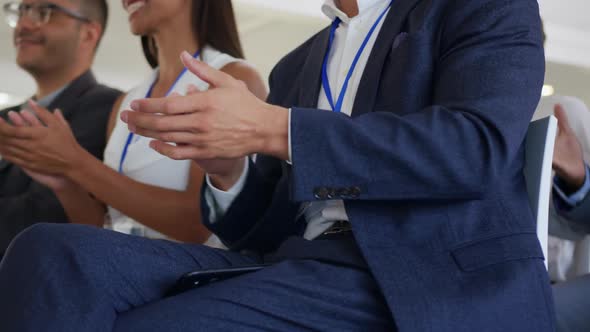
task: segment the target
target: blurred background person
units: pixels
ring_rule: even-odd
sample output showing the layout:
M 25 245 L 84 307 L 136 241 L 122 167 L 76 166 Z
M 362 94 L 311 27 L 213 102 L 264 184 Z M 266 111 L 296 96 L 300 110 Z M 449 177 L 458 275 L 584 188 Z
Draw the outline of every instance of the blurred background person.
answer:
M 557 116 L 559 123 L 559 132 L 556 142 L 554 156 L 554 168 L 555 172 L 553 198 L 550 210 L 549 267 L 551 278 L 554 282 L 562 282 L 575 277 L 580 273 L 574 262 L 580 248 L 576 248 L 579 241 L 583 240 L 586 235 L 590 233 L 590 214 L 584 210 L 588 188 L 584 186 L 587 182 L 585 165 L 589 165 L 590 157 L 590 112 L 584 102 L 577 98 L 568 96 L 553 96 L 542 99 L 535 115 L 535 119 L 553 115 Z
M 72 129 L 72 138 L 87 154 L 97 158 L 102 158 L 106 142 L 105 133 L 110 109 L 120 92 L 97 83 L 91 70 L 96 51 L 107 24 L 108 10 L 106 0 L 57 0 L 49 1 L 26 0 L 22 2 L 11 2 L 4 4 L 3 9 L 6 22 L 13 29 L 13 41 L 16 51 L 16 64 L 31 75 L 36 84 L 36 91 L 32 99 L 42 106 L 52 110 L 60 108 Z M 63 222 L 67 220 L 65 212 L 55 194 L 49 189 L 33 180 L 17 165 L 6 160 L 0 160 L 0 258 L 16 234 L 36 222 Z M 25 104 L 0 111 L 0 117 L 6 120 L 11 113 L 27 108 Z M 0 146 L 4 143 L 0 135 Z M 6 81 L 11 78 L 3 77 Z
M 576 257 L 588 257 L 587 248 L 580 242 L 590 234 L 590 151 L 590 112 L 582 101 L 573 97 L 553 96 L 542 100 L 537 111 L 536 118 L 553 114 L 558 118 L 559 130 L 556 141 L 553 166 L 555 173 L 552 205 L 550 209 L 549 268 L 551 278 L 555 283 L 553 289 L 557 322 L 557 331 L 562 332 L 590 331 L 590 317 L 587 313 L 590 303 L 590 275 L 578 276 L 582 272 L 577 268 Z
M 21 166 L 33 172 L 36 179 L 50 187 L 56 194 L 64 206 L 71 221 L 102 226 L 107 213 L 107 221 L 116 231 L 156 238 L 170 238 L 185 242 L 205 242 L 210 234 L 200 222 L 200 190 L 204 174 L 193 161 L 177 161 L 162 156 L 149 147 L 150 139 L 131 134 L 118 115 L 129 107 L 132 100 L 147 97 L 161 97 L 175 93 L 184 94 L 189 91 L 207 90 L 208 84 L 184 69 L 179 57 L 183 50 L 188 50 L 194 57 L 243 81 L 261 99 L 266 99 L 266 87 L 256 71 L 242 60 L 243 54 L 237 30 L 231 0 L 204 1 L 200 0 L 155 0 L 149 1 L 123 0 L 122 5 L 128 13 L 131 32 L 141 37 L 144 53 L 149 64 L 155 69 L 149 77 L 117 102 L 112 112 L 107 132 L 109 138 L 103 162 L 82 150 L 72 137 L 58 114 L 52 115 L 41 108 L 35 108 L 48 127 L 43 126 L 27 113 L 13 120 L 34 131 L 47 133 L 42 138 L 29 140 L 22 148 L 22 155 L 5 155 L 6 158 L 19 159 Z
M 590 111 L 582 100 L 573 96 L 553 95 L 542 97 L 532 120 L 554 115 L 558 121 L 558 133 L 555 141 L 553 167 L 555 175 L 553 181 L 553 190 L 549 216 L 548 263 L 549 274 L 552 281 L 556 315 L 557 331 L 562 332 L 590 331 L 590 317 L 587 313 L 587 309 L 590 305 L 590 276 L 586 264 L 580 264 L 582 259 L 588 260 L 589 250 L 585 239 L 590 233 L 590 150 Z

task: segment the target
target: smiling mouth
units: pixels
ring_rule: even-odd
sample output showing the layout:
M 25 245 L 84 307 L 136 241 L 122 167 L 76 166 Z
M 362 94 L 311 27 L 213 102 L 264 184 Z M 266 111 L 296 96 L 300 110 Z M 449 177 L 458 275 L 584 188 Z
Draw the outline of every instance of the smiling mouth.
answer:
M 146 1 L 142 0 L 127 0 L 125 4 L 125 8 L 128 13 L 129 16 L 132 16 L 134 14 L 146 5 Z
M 43 43 L 39 40 L 37 40 L 22 38 L 16 38 L 15 42 L 15 46 L 18 47 L 26 45 L 40 45 Z

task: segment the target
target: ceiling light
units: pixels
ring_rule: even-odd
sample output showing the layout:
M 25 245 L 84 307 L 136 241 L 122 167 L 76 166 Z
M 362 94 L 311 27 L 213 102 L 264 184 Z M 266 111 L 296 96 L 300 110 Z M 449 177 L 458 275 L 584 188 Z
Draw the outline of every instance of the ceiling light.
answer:
M 4 93 L 0 93 L 0 105 L 3 105 L 8 104 L 12 101 L 12 97 L 8 94 Z
M 25 99 L 18 96 L 14 95 L 8 93 L 0 92 L 0 109 L 1 109 L 7 106 L 12 106 L 21 103 Z
M 544 85 L 542 89 L 542 96 L 544 97 L 548 97 L 554 95 L 555 91 L 554 87 L 551 85 Z

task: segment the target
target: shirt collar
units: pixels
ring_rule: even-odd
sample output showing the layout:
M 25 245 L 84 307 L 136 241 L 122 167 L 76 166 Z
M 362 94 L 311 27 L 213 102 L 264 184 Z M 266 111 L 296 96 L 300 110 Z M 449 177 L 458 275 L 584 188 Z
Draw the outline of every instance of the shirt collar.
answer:
M 41 106 L 47 108 L 69 85 L 66 85 L 61 88 L 42 98 L 35 102 Z
M 348 25 L 351 19 L 343 12 L 338 8 L 335 2 L 337 0 L 325 0 L 322 6 L 322 10 L 325 15 L 332 21 L 337 17 L 341 19 L 341 21 Z M 391 0 L 357 0 L 358 2 L 359 12 L 358 16 L 362 16 L 365 12 L 377 4 L 385 2 Z

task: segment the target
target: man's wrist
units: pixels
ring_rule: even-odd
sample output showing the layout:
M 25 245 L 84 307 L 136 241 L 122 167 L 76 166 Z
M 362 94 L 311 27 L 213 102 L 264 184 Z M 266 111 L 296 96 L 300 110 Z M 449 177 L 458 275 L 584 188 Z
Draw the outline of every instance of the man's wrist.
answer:
M 558 179 L 560 180 L 560 187 L 565 193 L 570 194 L 575 192 L 579 190 L 584 184 L 586 180 L 586 171 L 587 167 L 584 161 L 580 156 L 580 160 L 574 163 L 570 162 L 566 163 L 554 163 L 554 169 Z
M 569 195 L 578 191 L 582 188 L 586 181 L 587 171 L 587 166 L 584 164 L 582 171 L 577 174 L 567 174 L 563 172 L 560 172 L 556 170 L 556 174 L 558 178 L 560 183 L 560 187 L 564 193 Z
M 276 157 L 282 160 L 289 160 L 289 110 L 282 107 L 271 105 L 266 105 L 268 106 L 265 110 L 265 116 L 262 122 L 261 120 L 262 129 L 258 138 L 259 144 L 259 148 L 255 152 Z
M 223 174 L 214 174 L 208 173 L 209 178 L 212 185 L 216 188 L 222 191 L 227 191 L 231 188 L 237 183 L 241 176 L 243 172 L 245 167 L 245 162 L 244 160 L 245 158 L 247 163 L 247 157 L 240 159 L 236 160 L 234 167 L 230 171 Z
M 565 188 L 566 184 L 563 179 L 558 176 L 554 179 L 554 188 L 555 192 L 560 199 L 570 208 L 576 207 L 578 204 L 584 200 L 590 191 L 590 169 L 585 164 L 585 175 L 584 180 L 580 186 L 575 189 L 571 191 Z

